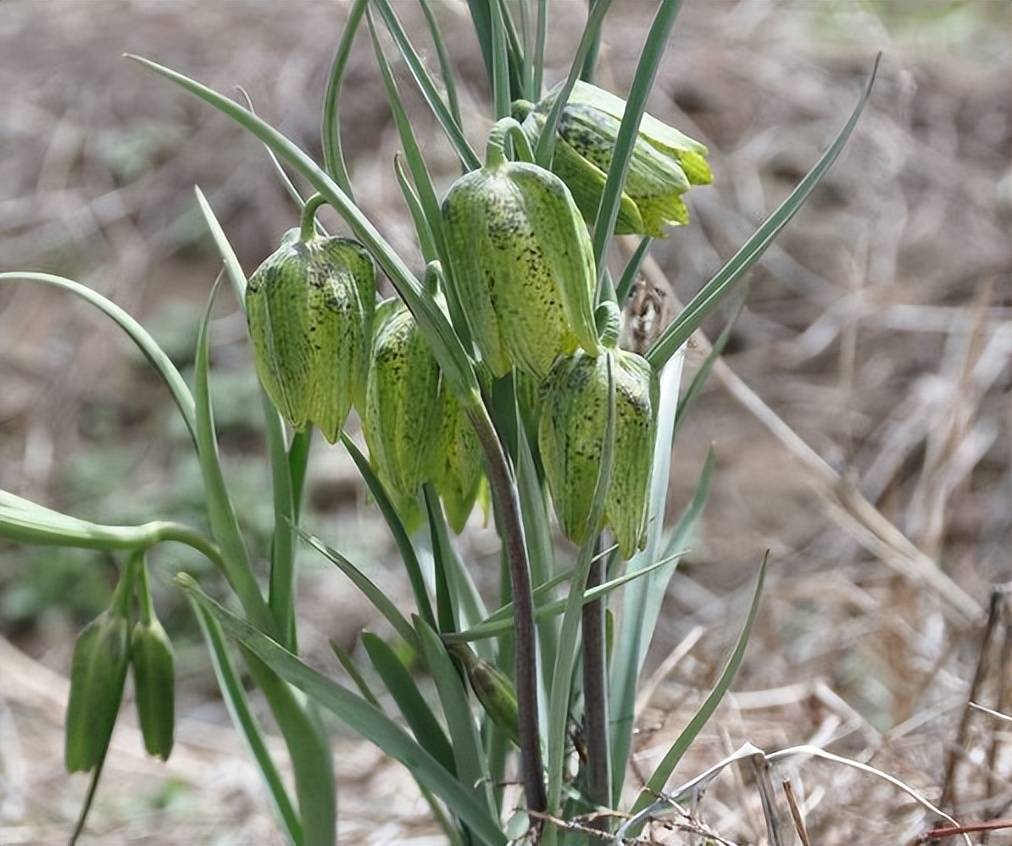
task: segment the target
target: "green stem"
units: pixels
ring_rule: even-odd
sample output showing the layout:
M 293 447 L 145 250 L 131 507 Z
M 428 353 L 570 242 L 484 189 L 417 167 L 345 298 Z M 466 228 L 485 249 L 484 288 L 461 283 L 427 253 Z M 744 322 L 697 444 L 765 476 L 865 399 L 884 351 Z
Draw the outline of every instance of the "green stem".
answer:
M 515 146 L 517 158 L 528 163 L 534 163 L 534 154 L 528 139 L 521 126 L 513 117 L 507 116 L 498 120 L 490 132 L 486 147 L 485 167 L 498 167 L 508 162 L 507 147 L 507 141 L 512 140 Z
M 309 457 L 312 441 L 312 426 L 294 433 L 289 449 L 289 471 L 291 475 L 291 482 L 294 517 L 298 519 L 300 513 Z
M 145 625 L 151 625 L 155 615 L 152 597 L 150 591 L 149 574 L 143 551 L 140 555 L 140 561 L 138 569 L 138 591 L 140 611 L 140 620 Z
M 583 652 L 584 733 L 587 751 L 586 794 L 595 805 L 606 809 L 610 800 L 610 763 L 608 711 L 607 667 L 605 637 L 605 599 L 599 599 L 585 603 L 582 610 Z M 601 554 L 601 542 L 599 537 L 597 544 L 598 557 L 592 562 L 585 587 L 589 591 L 603 583 L 605 574 L 605 560 Z M 591 823 L 592 827 L 607 831 L 609 821 L 605 816 Z
M 305 203 L 301 212 L 300 225 L 300 241 L 307 242 L 313 238 L 316 234 L 315 216 L 319 208 L 327 203 L 326 199 L 322 195 L 317 193 L 311 196 Z

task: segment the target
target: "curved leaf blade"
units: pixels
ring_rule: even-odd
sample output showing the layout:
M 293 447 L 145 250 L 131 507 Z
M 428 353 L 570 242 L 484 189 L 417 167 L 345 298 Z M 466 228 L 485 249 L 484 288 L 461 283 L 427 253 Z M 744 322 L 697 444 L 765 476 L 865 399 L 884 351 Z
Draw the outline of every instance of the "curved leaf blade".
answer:
M 735 287 L 799 210 L 837 158 L 851 135 L 869 99 L 877 74 L 881 53 L 876 60 L 865 89 L 848 120 L 826 151 L 781 205 L 768 217 L 754 234 L 705 286 L 696 294 L 679 315 L 664 331 L 645 355 L 654 368 L 659 368 L 679 350 L 701 323 Z
M 506 840 L 498 824 L 473 794 L 473 790 L 461 784 L 425 750 L 399 726 L 360 696 L 334 682 L 302 661 L 279 644 L 224 608 L 201 591 L 192 579 L 183 574 L 178 579 L 185 590 L 217 619 L 228 634 L 239 641 L 275 673 L 332 713 L 391 757 L 403 763 L 424 786 L 445 802 L 452 811 L 467 823 L 473 833 L 490 846 L 505 846 Z

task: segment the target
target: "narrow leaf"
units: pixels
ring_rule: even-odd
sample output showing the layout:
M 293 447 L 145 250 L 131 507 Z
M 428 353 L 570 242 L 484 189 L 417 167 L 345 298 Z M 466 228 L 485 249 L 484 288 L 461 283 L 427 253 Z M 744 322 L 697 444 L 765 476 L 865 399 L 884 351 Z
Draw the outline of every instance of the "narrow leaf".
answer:
M 274 622 L 254 577 L 249 556 L 226 484 L 220 462 L 209 389 L 209 343 L 208 334 L 210 317 L 220 278 L 212 292 L 198 332 L 195 362 L 195 402 L 198 455 L 204 486 L 209 523 L 214 537 L 221 549 L 228 579 L 250 618 L 266 631 L 275 631 Z
M 659 589 L 650 578 L 632 585 L 624 594 L 618 634 L 611 669 L 610 711 L 612 726 L 612 755 L 613 803 L 618 803 L 626 769 L 626 763 L 631 745 L 637 682 L 647 648 L 652 638 L 655 619 L 648 618 L 647 610 L 651 603 L 651 594 Z M 659 403 L 650 484 L 646 547 L 629 561 L 628 570 L 635 571 L 658 560 L 666 508 L 672 455 L 672 444 L 684 356 L 679 355 L 661 370 L 659 378 Z M 660 588 L 666 588 L 667 579 Z
M 512 603 L 508 603 L 477 625 L 460 632 L 443 635 L 443 640 L 447 642 L 471 642 L 503 634 L 512 630 Z M 583 604 L 587 604 L 603 597 L 632 581 L 645 576 L 671 563 L 676 559 L 684 555 L 686 551 L 682 550 L 670 555 L 650 566 L 639 570 L 627 573 L 586 590 L 583 595 Z M 559 598 L 535 606 L 535 620 L 540 623 L 559 615 L 567 608 L 568 598 Z M 578 574 L 573 568 L 565 573 L 568 578 Z M 565 579 L 559 578 L 555 584 Z
M 827 150 L 786 199 L 764 222 L 754 234 L 705 286 L 696 294 L 679 315 L 653 344 L 646 357 L 655 368 L 660 367 L 683 345 L 702 322 L 736 286 L 802 206 L 839 155 L 853 131 L 870 96 L 882 54 L 877 57 L 866 87 L 848 120 Z
M 419 647 L 415 630 L 384 592 L 343 555 L 320 540 L 300 529 L 298 533 L 301 538 L 339 568 L 366 597 L 390 624 L 399 636 L 414 647 Z
M 644 236 L 633 254 L 627 262 L 616 290 L 616 302 L 623 308 L 631 293 L 639 270 L 652 244 L 652 239 L 648 236 Z
M 381 712 L 358 695 L 337 684 L 303 662 L 297 657 L 204 594 L 188 576 L 179 577 L 182 586 L 206 609 L 219 620 L 226 632 L 241 642 L 277 674 L 335 715 L 355 731 L 391 757 L 406 765 L 419 781 L 445 802 L 452 811 L 461 818 L 482 841 L 493 846 L 505 846 L 506 840 L 497 823 L 482 804 L 474 797 L 473 789 L 462 785 L 409 735 Z
M 323 153 L 326 171 L 349 197 L 354 197 L 343 155 L 340 132 L 340 120 L 339 105 L 344 76 L 352 45 L 366 7 L 368 0 L 355 0 L 349 11 L 335 57 L 332 64 L 324 97 L 321 125 Z
M 443 36 L 436 17 L 428 0 L 419 0 L 437 55 L 442 79 L 446 93 L 446 100 L 452 116 L 459 126 L 463 125 L 456 88 L 456 82 L 452 64 L 446 49 L 446 40 Z
M 271 804 L 290 842 L 294 844 L 302 844 L 302 830 L 300 821 L 288 795 L 283 782 L 265 743 L 262 730 L 251 710 L 244 689 L 225 646 L 221 629 L 214 617 L 196 601 L 191 599 L 191 603 L 207 645 L 218 686 L 235 727 L 245 741 L 256 762 L 266 787 Z
M 687 412 L 702 391 L 717 360 L 721 355 L 729 340 L 736 322 L 744 307 L 745 300 L 744 291 L 741 298 L 726 324 L 694 376 L 689 386 L 679 402 L 676 416 L 675 435 L 685 418 Z
M 604 271 L 607 248 L 615 227 L 626 177 L 646 104 L 677 13 L 680 7 L 680 0 L 661 0 L 651 26 L 630 88 L 597 213 L 593 234 L 594 255 L 599 278 Z
M 417 554 L 400 517 L 382 482 L 367 459 L 348 435 L 342 432 L 342 442 L 351 456 L 384 517 L 393 536 L 409 578 L 419 612 L 430 625 L 435 626 L 435 618 Z
M 261 386 L 260 394 L 272 481 L 272 495 L 274 511 L 274 527 L 271 546 L 271 565 L 269 583 L 269 607 L 273 615 L 285 646 L 294 650 L 296 625 L 294 604 L 295 588 L 295 553 L 294 530 L 298 522 L 292 487 L 292 478 L 283 422 L 277 410 Z M 247 281 L 243 269 L 214 212 L 200 188 L 194 187 L 199 207 L 225 266 L 239 304 L 243 308 Z
M 611 4 L 611 0 L 598 0 L 590 10 L 586 24 L 575 54 L 567 78 L 555 94 L 555 101 L 547 117 L 535 151 L 536 162 L 543 167 L 549 167 L 552 161 L 556 139 L 556 132 L 561 114 L 579 77 L 587 57 L 594 46 L 606 13 Z M 544 51 L 544 34 L 540 30 L 547 15 L 547 5 L 539 17 L 543 20 L 539 25 L 539 51 Z
M 385 641 L 370 632 L 363 632 L 360 637 L 374 667 L 390 693 L 419 743 L 450 772 L 455 774 L 455 767 L 451 745 L 444 731 L 401 660 Z
M 633 807 L 634 814 L 650 803 L 657 794 L 664 789 L 668 779 L 683 756 L 719 705 L 734 679 L 743 659 L 758 611 L 768 562 L 768 550 L 763 557 L 748 614 L 731 655 L 712 690 L 655 769 Z
M 375 0 L 375 4 L 404 59 L 424 98 L 443 129 L 466 169 L 471 170 L 480 167 L 480 161 L 468 143 L 459 124 L 456 122 L 418 54 L 415 50 L 388 0 Z
M 461 784 L 467 786 L 471 795 L 491 813 L 495 812 L 487 763 L 461 676 L 435 630 L 424 621 L 416 617 L 415 622 L 425 661 L 434 681 L 445 718 L 449 735 L 453 740 L 453 753 L 456 774 Z

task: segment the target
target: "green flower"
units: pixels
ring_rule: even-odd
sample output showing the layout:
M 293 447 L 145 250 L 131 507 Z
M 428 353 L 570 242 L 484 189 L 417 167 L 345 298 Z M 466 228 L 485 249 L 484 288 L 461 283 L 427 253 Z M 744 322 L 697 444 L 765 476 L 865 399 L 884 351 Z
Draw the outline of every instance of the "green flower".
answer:
M 615 387 L 615 439 L 612 476 L 606 493 L 603 523 L 612 529 L 624 558 L 630 557 L 641 545 L 645 535 L 657 404 L 657 381 L 648 362 L 636 354 L 611 348 L 595 359 L 581 351 L 558 359 L 541 388 L 543 406 L 538 429 L 538 442 L 553 503 L 563 533 L 577 544 L 602 527 L 588 525 L 608 421 L 608 363 L 610 359 Z
M 250 278 L 245 297 L 248 326 L 254 349 L 256 368 L 263 387 L 282 415 L 296 430 L 315 423 L 329 442 L 337 441 L 352 403 L 362 407 L 372 328 L 375 272 L 372 260 L 361 245 L 347 238 L 315 237 L 302 241 L 296 228 L 287 233 L 280 248 L 263 262 Z
M 413 500 L 422 484 L 432 480 L 438 473 L 438 459 L 443 422 L 443 399 L 439 367 L 412 315 L 398 299 L 389 299 L 379 306 L 366 394 L 364 430 L 372 461 L 385 485 L 399 500 Z
M 682 197 L 693 185 L 709 184 L 712 180 L 705 146 L 644 112 L 630 162 L 615 229 L 618 234 L 642 234 L 663 238 L 666 226 L 686 224 L 690 216 Z M 585 219 L 591 223 L 595 220 L 625 108 L 625 101 L 606 91 L 584 82 L 578 82 L 560 116 L 552 169 L 568 186 Z M 525 132 L 534 144 L 544 127 L 555 98 L 550 95 L 535 106 L 525 101 L 514 103 L 514 116 L 521 120 Z
M 448 522 L 453 531 L 459 534 L 463 529 L 477 499 L 482 479 L 481 447 L 473 427 L 456 398 L 444 386 L 443 415 L 439 452 L 440 467 L 436 473 L 435 487 L 442 499 Z
M 460 177 L 449 190 L 442 207 L 452 275 L 473 339 L 490 371 L 497 376 L 505 375 L 515 365 L 543 378 L 557 355 L 572 352 L 579 347 L 596 352 L 597 342 L 593 319 L 593 300 L 596 282 L 591 240 L 568 188 L 559 177 L 533 164 L 507 161 L 491 144 L 487 165 Z

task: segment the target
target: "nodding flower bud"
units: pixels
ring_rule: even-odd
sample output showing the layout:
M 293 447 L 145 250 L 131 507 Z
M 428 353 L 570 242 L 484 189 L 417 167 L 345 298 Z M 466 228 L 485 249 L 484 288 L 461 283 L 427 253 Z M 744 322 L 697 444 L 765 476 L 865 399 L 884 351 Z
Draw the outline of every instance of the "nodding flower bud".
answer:
M 385 484 L 400 498 L 414 498 L 422 484 L 433 479 L 438 473 L 438 455 L 443 422 L 443 401 L 439 367 L 412 315 L 398 299 L 388 299 L 377 308 L 376 328 L 366 390 L 364 429 L 371 459 Z
M 375 270 L 372 260 L 360 244 L 347 238 L 311 236 L 302 241 L 296 228 L 286 234 L 279 249 L 265 260 L 249 279 L 245 299 L 248 326 L 254 349 L 256 368 L 263 387 L 284 418 L 297 430 L 314 423 L 330 443 L 337 441 L 352 403 L 362 406 L 371 337 L 375 294 Z
M 156 618 L 147 623 L 141 622 L 136 623 L 131 636 L 130 659 L 133 675 L 137 711 L 146 750 L 151 755 L 167 760 L 172 749 L 174 730 L 174 658 L 171 644 L 165 631 Z
M 692 186 L 712 183 L 712 174 L 706 159 L 708 152 L 704 145 L 645 113 L 642 118 L 625 182 L 615 229 L 618 234 L 642 234 L 663 238 L 665 226 L 687 224 L 690 214 L 681 196 Z M 592 222 L 596 216 L 626 104 L 621 98 L 585 82 L 577 82 L 559 119 L 552 169 L 567 185 L 586 220 Z M 554 103 L 555 95 L 550 94 L 536 106 L 521 100 L 514 104 L 514 116 L 522 121 L 525 134 L 534 142 L 545 127 L 547 116 Z
M 444 388 L 442 425 L 438 458 L 441 464 L 437 471 L 435 487 L 442 499 L 448 522 L 453 531 L 459 534 L 463 529 L 476 501 L 482 480 L 481 447 L 474 429 L 455 396 Z
M 128 567 L 121 578 L 110 606 L 84 628 L 76 641 L 71 664 L 69 699 L 66 714 L 65 737 L 65 765 L 68 772 L 89 771 L 101 764 L 109 744 L 118 714 L 129 663 L 130 641 L 129 605 L 132 592 L 132 567 Z
M 464 666 L 470 685 L 483 709 L 489 717 L 506 735 L 514 744 L 519 745 L 518 724 L 518 704 L 513 684 L 504 674 L 493 665 L 477 656 L 464 644 L 453 644 L 447 647 L 453 656 L 458 658 Z
M 638 355 L 619 350 L 611 350 L 595 359 L 581 352 L 558 359 L 541 388 L 543 406 L 539 423 L 538 442 L 551 496 L 563 533 L 576 543 L 582 543 L 590 532 L 597 532 L 601 526 L 588 526 L 607 428 L 609 399 L 608 358 L 611 359 L 615 390 L 615 406 L 613 466 L 619 471 L 613 473 L 606 493 L 603 523 L 613 531 L 623 557 L 628 558 L 641 546 L 645 533 L 657 400 L 657 382 L 649 364 Z
M 168 636 L 156 616 L 148 584 L 146 566 L 142 564 L 139 585 L 141 617 L 132 630 L 130 645 L 130 662 L 132 669 L 136 705 L 142 734 L 147 753 L 167 761 L 173 745 L 175 715 L 174 702 L 174 655 Z
M 596 280 L 590 237 L 568 188 L 555 174 L 533 164 L 507 161 L 501 154 L 491 154 L 486 165 L 459 178 L 446 195 L 442 207 L 452 277 L 475 343 L 492 374 L 503 376 L 515 365 L 543 378 L 556 355 L 582 347 L 593 353 L 598 349 L 592 314 Z

